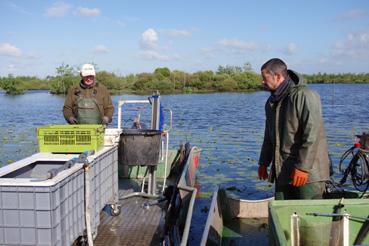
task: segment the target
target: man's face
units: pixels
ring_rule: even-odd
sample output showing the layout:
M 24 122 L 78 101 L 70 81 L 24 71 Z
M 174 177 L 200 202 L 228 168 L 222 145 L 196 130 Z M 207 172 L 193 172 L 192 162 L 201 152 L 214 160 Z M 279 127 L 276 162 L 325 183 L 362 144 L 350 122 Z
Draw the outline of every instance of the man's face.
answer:
M 261 82 L 265 87 L 267 90 L 271 91 L 275 91 L 278 87 L 283 81 L 284 79 L 281 74 L 275 73 L 274 75 L 269 72 L 269 71 L 265 69 L 261 71 L 262 78 L 262 82 Z
M 86 77 L 82 77 L 83 81 L 85 85 L 90 86 L 94 83 L 95 77 L 93 76 L 84 76 Z

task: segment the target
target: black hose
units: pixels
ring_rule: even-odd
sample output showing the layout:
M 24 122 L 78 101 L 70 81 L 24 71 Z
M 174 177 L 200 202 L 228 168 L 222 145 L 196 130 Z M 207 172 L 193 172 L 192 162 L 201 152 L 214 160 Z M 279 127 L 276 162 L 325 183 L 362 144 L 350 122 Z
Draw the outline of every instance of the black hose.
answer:
M 340 172 L 344 174 L 340 182 L 340 186 L 346 182 L 349 175 L 351 176 L 352 183 L 356 190 L 363 192 L 362 196 L 365 194 L 369 187 L 369 159 L 366 152 L 359 148 L 355 154 L 355 147 L 352 147 L 346 151 L 342 156 L 340 160 L 339 167 Z M 347 159 L 350 153 L 352 157 L 347 167 L 344 167 L 343 162 Z

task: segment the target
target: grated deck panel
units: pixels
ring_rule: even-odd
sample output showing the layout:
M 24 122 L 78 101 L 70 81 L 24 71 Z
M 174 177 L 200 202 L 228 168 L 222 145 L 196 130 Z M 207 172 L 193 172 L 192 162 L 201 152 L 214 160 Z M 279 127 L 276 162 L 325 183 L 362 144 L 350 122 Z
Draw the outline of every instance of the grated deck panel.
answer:
M 148 209 L 143 206 L 145 202 L 153 203 L 157 200 L 153 199 L 150 199 L 139 197 L 134 197 L 123 200 L 120 200 L 121 208 L 121 214 L 115 217 L 101 212 L 101 221 L 98 230 L 98 235 L 94 241 L 94 245 L 99 246 L 99 245 L 103 246 L 110 245 L 108 246 L 129 245 L 160 245 L 162 230 L 165 220 L 165 213 L 163 209 L 165 203 L 150 206 Z M 137 190 L 137 189 L 130 190 L 120 189 L 120 196 L 122 196 Z M 121 180 L 119 186 L 123 185 Z

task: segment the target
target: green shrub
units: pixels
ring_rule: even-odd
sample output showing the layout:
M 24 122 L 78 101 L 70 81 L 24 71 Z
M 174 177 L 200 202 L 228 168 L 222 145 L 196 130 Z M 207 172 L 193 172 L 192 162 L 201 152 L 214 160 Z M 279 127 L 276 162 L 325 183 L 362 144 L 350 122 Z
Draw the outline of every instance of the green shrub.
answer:
M 26 91 L 23 86 L 22 79 L 18 77 L 13 77 L 13 75 L 8 75 L 8 77 L 6 78 L 2 78 L 1 81 L 1 86 L 4 91 L 9 95 L 17 95 L 22 94 Z

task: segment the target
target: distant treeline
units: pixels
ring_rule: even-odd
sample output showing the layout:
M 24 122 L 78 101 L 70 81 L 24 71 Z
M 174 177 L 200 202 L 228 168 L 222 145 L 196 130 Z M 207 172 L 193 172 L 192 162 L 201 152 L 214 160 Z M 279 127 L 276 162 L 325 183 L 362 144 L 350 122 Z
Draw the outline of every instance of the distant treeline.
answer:
M 236 66 L 219 66 L 217 71 L 201 71 L 193 73 L 187 73 L 182 71 L 176 70 L 171 71 L 165 67 L 155 69 L 153 73 L 145 73 L 133 74 L 125 76 L 119 76 L 113 73 L 105 71 L 99 71 L 96 75 L 97 81 L 105 85 L 113 94 L 120 93 L 134 93 L 139 94 L 150 93 L 154 90 L 158 90 L 162 93 L 231 92 L 236 92 L 260 90 L 262 87 L 260 82 L 261 78 L 259 74 L 253 71 L 250 64 L 246 63 L 243 68 Z M 21 94 L 28 90 L 48 90 L 54 94 L 65 94 L 70 86 L 80 83 L 80 78 L 78 70 L 69 65 L 63 64 L 56 68 L 56 76 L 49 76 L 44 79 L 40 79 L 36 77 L 7 75 L 7 77 L 0 77 L 0 87 L 8 94 Z M 319 73 L 311 75 L 303 75 L 306 79 L 308 83 L 369 83 L 369 74 L 324 74 Z
M 369 83 L 369 73 L 357 73 L 359 74 L 353 73 L 335 74 L 319 73 L 317 74 L 307 75 L 305 74 L 303 75 L 307 82 L 308 83 L 328 83 L 326 84 L 335 83 Z

